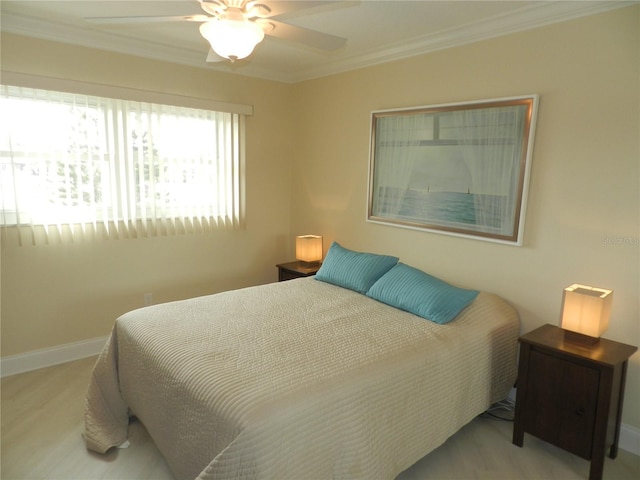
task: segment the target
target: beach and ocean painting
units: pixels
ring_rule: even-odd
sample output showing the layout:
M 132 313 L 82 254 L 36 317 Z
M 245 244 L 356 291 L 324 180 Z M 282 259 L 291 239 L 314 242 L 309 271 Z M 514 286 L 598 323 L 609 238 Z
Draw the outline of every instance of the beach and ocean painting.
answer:
M 427 190 L 410 189 L 402 193 L 397 191 L 396 195 L 403 195 L 397 214 L 389 215 L 384 213 L 392 211 L 388 199 L 386 203 L 384 195 L 379 197 L 380 201 L 374 211 L 374 216 L 393 218 L 400 221 L 424 223 L 426 219 L 437 224 L 453 227 L 458 226 L 474 230 L 482 228 L 488 231 L 495 231 L 500 229 L 503 220 L 499 214 L 503 209 L 507 197 L 498 195 L 475 194 L 470 191 L 464 192 L 434 192 Z M 477 213 L 478 206 L 490 204 L 494 207 L 490 209 L 494 214 L 488 216 L 485 210 L 481 215 Z M 479 217 L 482 217 L 482 225 L 479 225 Z
M 537 106 L 537 95 L 475 102 L 372 112 L 372 138 L 368 217 L 370 221 L 509 243 L 520 245 L 522 240 L 523 212 Z

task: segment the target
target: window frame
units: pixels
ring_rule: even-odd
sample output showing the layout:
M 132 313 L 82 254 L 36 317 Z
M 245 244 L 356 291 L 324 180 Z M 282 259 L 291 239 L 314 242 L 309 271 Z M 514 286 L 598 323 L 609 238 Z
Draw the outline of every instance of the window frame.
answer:
M 50 91 L 65 94 L 79 95 L 136 102 L 143 104 L 147 103 L 212 111 L 234 115 L 233 126 L 233 146 L 239 150 L 231 168 L 235 169 L 231 194 L 236 205 L 233 210 L 232 218 L 213 218 L 207 229 L 230 228 L 239 228 L 245 225 L 245 163 L 246 117 L 253 115 L 253 107 L 251 106 L 191 97 L 180 96 L 157 92 L 137 90 L 51 78 L 3 72 L 2 84 L 6 86 Z M 170 221 L 174 223 L 173 230 L 193 231 L 199 223 L 201 228 L 204 218 L 182 218 L 175 214 L 175 206 L 172 212 L 166 211 L 162 218 L 144 219 L 155 223 L 159 221 Z M 117 230 L 123 218 L 115 218 L 110 209 L 103 209 L 102 213 L 108 215 L 108 219 L 94 217 L 89 223 L 86 219 L 82 219 L 75 224 L 90 223 L 102 223 L 107 231 L 111 227 Z M 3 227 L 13 226 L 22 227 L 26 223 L 21 221 L 17 211 L 9 212 L 1 210 Z M 141 219 L 135 218 L 130 228 L 134 230 Z M 34 222 L 30 224 L 31 230 L 42 222 Z M 44 223 L 45 230 L 54 225 Z M 142 230 L 147 230 L 146 225 L 141 225 Z M 69 227 L 74 228 L 70 221 Z M 164 228 L 165 233 L 170 229 Z

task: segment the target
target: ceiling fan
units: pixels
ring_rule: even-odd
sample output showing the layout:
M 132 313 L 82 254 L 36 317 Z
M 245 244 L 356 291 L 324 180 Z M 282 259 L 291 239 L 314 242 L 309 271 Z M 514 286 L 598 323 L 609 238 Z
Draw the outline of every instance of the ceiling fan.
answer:
M 265 0 L 266 3 L 250 0 L 197 0 L 205 14 L 175 16 L 86 17 L 86 21 L 101 24 L 125 24 L 159 22 L 184 21 L 200 23 L 200 33 L 212 46 L 207 58 L 208 62 L 228 59 L 232 62 L 249 56 L 257 44 L 264 40 L 264 34 L 283 39 L 296 42 L 319 49 L 331 51 L 338 49 L 345 45 L 347 39 L 336 36 L 288 24 L 276 19 L 282 14 L 327 4 L 336 3 L 335 1 L 313 1 L 307 0 L 289 1 Z

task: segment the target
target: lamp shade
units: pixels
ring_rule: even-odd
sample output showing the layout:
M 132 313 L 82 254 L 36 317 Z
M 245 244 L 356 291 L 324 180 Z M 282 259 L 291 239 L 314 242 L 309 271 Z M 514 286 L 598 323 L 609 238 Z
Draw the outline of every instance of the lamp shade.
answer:
M 321 261 L 323 256 L 323 236 L 311 235 L 296 236 L 296 259 L 306 263 L 315 263 Z
M 242 59 L 250 55 L 257 44 L 263 40 L 264 36 L 264 30 L 257 24 L 241 17 L 238 19 L 232 17 L 207 21 L 200 25 L 200 30 L 201 34 L 210 44 L 215 53 L 221 57 L 233 60 Z
M 608 327 L 613 295 L 613 291 L 605 289 L 593 287 L 578 284 L 574 284 L 564 289 L 562 314 L 561 321 L 561 327 L 566 330 L 591 337 L 598 338 L 606 331 Z

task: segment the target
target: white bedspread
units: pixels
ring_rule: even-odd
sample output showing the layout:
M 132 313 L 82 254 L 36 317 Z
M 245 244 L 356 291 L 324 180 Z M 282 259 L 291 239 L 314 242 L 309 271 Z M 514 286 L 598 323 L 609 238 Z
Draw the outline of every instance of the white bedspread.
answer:
M 450 324 L 439 325 L 383 304 L 355 292 L 307 278 L 148 307 L 125 314 L 116 321 L 110 339 L 96 365 L 87 394 L 85 417 L 85 441 L 89 449 L 102 452 L 126 440 L 129 413 L 142 421 L 178 479 L 391 479 L 442 443 L 492 403 L 505 397 L 515 381 L 518 326 L 517 313 L 500 298 L 484 292 Z

